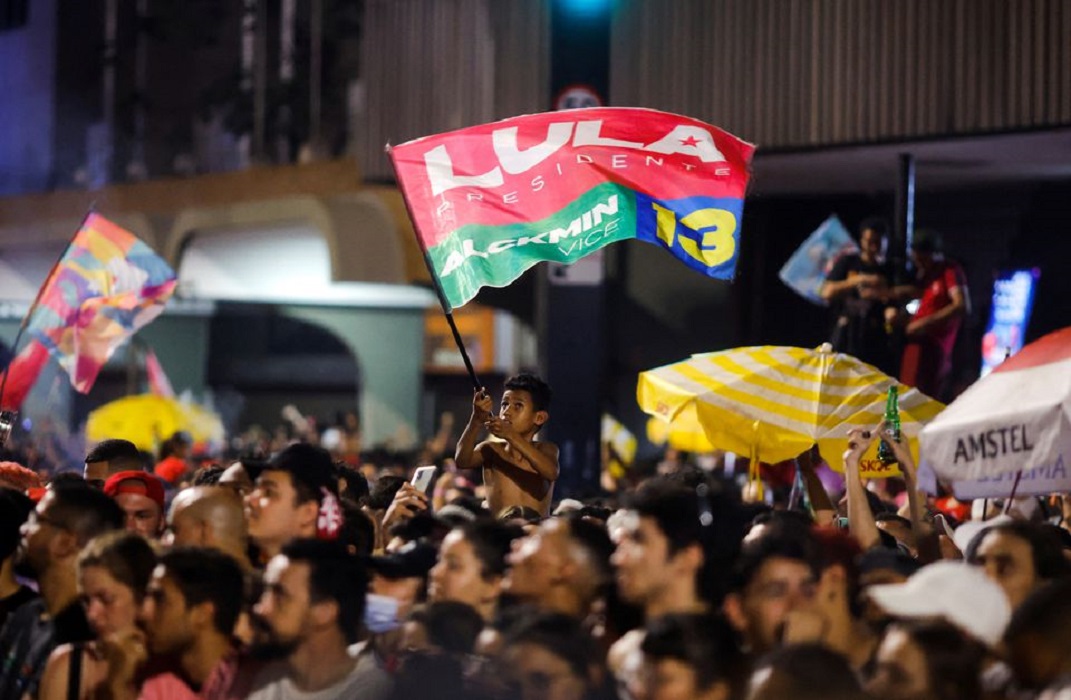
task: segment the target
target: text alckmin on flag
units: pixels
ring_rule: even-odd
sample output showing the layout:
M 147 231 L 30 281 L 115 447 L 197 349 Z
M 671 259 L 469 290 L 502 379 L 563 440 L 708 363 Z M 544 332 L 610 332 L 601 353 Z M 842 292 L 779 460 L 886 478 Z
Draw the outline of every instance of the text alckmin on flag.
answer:
M 744 198 L 754 146 L 700 120 L 653 110 L 629 108 L 593 108 L 529 115 L 415 140 L 390 148 L 390 154 L 429 265 L 442 290 L 445 311 L 468 302 L 482 286 L 506 286 L 539 261 L 570 263 L 611 243 L 634 238 L 662 246 L 694 270 L 715 278 L 732 279 L 738 254 Z

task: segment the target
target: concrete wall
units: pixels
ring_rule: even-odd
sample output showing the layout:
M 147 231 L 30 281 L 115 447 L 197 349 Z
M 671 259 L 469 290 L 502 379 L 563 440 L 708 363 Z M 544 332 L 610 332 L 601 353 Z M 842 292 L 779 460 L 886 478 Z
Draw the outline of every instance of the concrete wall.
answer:
M 207 359 L 210 339 L 209 318 L 197 316 L 174 316 L 165 314 L 140 331 L 137 337 L 153 349 L 177 394 L 189 389 L 196 399 L 201 399 L 206 387 Z
M 362 393 L 360 403 L 364 444 L 370 446 L 390 440 L 397 447 L 409 447 L 417 436 L 423 371 L 424 309 L 397 309 L 383 310 L 286 306 L 281 309 L 282 313 L 293 318 L 317 324 L 333 332 L 349 346 L 357 359 L 361 374 Z

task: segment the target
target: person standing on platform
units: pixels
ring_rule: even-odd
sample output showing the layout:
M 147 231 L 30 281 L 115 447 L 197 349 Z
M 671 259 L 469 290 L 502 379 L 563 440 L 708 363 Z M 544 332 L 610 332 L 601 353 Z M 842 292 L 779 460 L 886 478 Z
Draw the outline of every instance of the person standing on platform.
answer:
M 911 245 L 910 256 L 918 272 L 916 282 L 920 299 L 918 308 L 912 316 L 900 315 L 897 319 L 897 324 L 903 326 L 905 341 L 899 380 L 939 400 L 947 399 L 945 393 L 950 371 L 953 351 L 963 318 L 969 311 L 969 297 L 964 272 L 959 264 L 944 257 L 942 237 L 936 231 L 921 229 L 916 231 Z
M 851 355 L 889 374 L 895 374 L 895 364 L 885 323 L 885 309 L 891 297 L 892 267 L 885 259 L 888 236 L 888 226 L 882 218 L 870 218 L 861 223 L 859 239 L 860 253 L 844 255 L 837 260 L 820 291 L 822 298 L 829 302 L 837 317 L 831 338 L 834 350 Z

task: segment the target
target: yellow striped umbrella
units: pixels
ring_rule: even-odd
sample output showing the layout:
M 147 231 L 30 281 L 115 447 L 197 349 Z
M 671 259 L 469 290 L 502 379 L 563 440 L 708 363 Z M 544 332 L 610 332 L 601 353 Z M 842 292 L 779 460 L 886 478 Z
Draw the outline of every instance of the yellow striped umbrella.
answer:
M 888 389 L 896 380 L 851 356 L 832 352 L 827 344 L 816 350 L 772 346 L 750 347 L 694 355 L 690 359 L 640 373 L 636 398 L 644 411 L 672 425 L 677 418 L 694 414 L 712 445 L 738 454 L 756 456 L 768 464 L 794 458 L 817 443 L 828 464 L 843 472 L 842 454 L 846 448 L 847 432 L 853 428 L 871 429 L 881 422 Z M 913 388 L 898 384 L 901 433 L 909 439 L 909 446 L 917 460 L 919 431 L 945 407 Z M 883 466 L 876 458 L 877 441 L 863 460 L 864 476 L 888 476 L 897 472 L 896 468 Z
M 650 417 L 645 428 L 648 440 L 657 446 L 667 444 L 672 448 L 683 451 L 697 453 L 711 452 L 716 449 L 698 420 L 694 407 L 688 407 L 683 410 L 669 424 L 656 416 Z

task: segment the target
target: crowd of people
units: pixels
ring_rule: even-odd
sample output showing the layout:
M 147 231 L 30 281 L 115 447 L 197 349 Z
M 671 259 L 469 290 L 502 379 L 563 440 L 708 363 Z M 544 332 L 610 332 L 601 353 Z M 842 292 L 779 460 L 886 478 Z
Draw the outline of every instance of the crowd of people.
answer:
M 35 471 L 8 461 L 0 471 L 0 698 L 219 699 L 513 699 L 890 700 L 1071 699 L 1071 539 L 1063 500 L 964 504 L 920 493 L 910 452 L 883 426 L 850 434 L 843 492 L 829 492 L 818 475 L 822 459 L 815 449 L 799 457 L 802 494 L 770 487 L 762 498 L 712 461 L 668 460 L 614 493 L 586 500 L 555 499 L 558 448 L 538 436 L 552 416 L 550 388 L 535 375 L 510 377 L 497 408 L 486 390 L 474 394 L 471 417 L 456 436 L 448 422 L 412 464 L 371 465 L 340 458 L 355 441 L 300 432 L 278 442 L 265 457 L 194 467 L 181 435 L 156 465 L 119 435 L 90 449 L 81 471 L 53 474 L 45 485 Z M 859 459 L 876 440 L 884 440 L 899 461 L 902 477 L 863 482 Z M 409 480 L 414 466 L 438 456 L 438 478 L 424 491 Z

